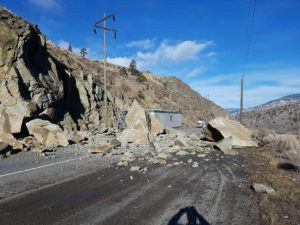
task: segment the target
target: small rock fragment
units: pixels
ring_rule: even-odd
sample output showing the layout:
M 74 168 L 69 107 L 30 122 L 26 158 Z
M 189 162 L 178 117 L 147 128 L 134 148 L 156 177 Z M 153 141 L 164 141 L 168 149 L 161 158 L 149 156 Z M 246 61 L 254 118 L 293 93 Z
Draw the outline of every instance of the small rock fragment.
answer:
M 167 161 L 163 159 L 158 159 L 158 163 L 162 165 L 166 165 L 167 163 Z
M 179 150 L 176 154 L 176 155 L 183 156 L 187 155 L 189 153 L 184 150 Z
M 128 162 L 126 161 L 121 161 L 116 164 L 119 166 L 128 166 Z
M 260 193 L 266 193 L 270 194 L 275 193 L 275 190 L 271 187 L 261 183 L 253 183 L 252 186 L 251 186 L 254 191 Z
M 156 157 L 163 159 L 165 159 L 169 158 L 170 155 L 169 155 L 165 153 L 161 153 Z
M 99 146 L 94 146 L 90 151 L 90 153 L 95 154 L 100 153 L 104 153 L 110 150 L 111 150 L 112 146 L 106 145 L 97 145 Z
M 199 167 L 199 163 L 198 162 L 194 162 L 192 166 L 194 168 L 198 168 Z
M 136 172 L 140 171 L 140 167 L 138 166 L 133 166 L 129 169 L 131 170 L 129 171 Z

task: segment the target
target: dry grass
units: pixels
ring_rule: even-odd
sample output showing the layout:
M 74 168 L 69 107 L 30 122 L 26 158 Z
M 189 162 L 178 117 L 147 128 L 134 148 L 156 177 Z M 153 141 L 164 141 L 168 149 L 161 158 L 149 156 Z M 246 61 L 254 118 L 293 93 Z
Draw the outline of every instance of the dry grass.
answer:
M 298 140 L 297 139 L 296 135 L 286 134 L 277 134 L 274 130 L 260 128 L 252 130 L 252 136 L 257 140 L 260 145 L 261 146 L 267 148 L 272 152 L 275 157 L 288 159 L 293 161 L 296 163 L 300 163 L 300 141 Z
M 260 149 L 249 152 L 248 157 L 252 169 L 251 172 L 251 178 L 253 182 L 264 183 L 274 188 L 276 193 L 272 195 L 270 194 L 253 193 L 258 198 L 258 202 L 260 210 L 259 212 L 264 224 L 277 225 L 293 225 L 300 224 L 300 174 L 296 172 L 289 172 L 278 169 L 277 165 L 279 161 L 268 148 L 260 148 Z

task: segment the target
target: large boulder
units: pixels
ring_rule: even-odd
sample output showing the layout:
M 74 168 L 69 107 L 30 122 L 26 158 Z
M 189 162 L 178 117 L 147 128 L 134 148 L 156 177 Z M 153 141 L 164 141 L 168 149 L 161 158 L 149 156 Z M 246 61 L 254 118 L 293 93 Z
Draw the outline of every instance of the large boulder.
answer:
M 130 107 L 127 114 L 125 119 L 126 127 L 126 128 L 133 129 L 137 129 L 144 130 L 148 132 L 148 126 L 147 119 L 145 111 L 146 110 L 142 107 L 140 105 L 135 99 L 134 101 Z
M 221 117 L 217 117 L 209 122 L 209 123 L 206 130 L 204 130 L 205 133 L 207 138 L 215 141 L 219 141 L 225 138 L 233 137 L 232 138 L 232 146 L 235 147 L 253 147 L 253 146 L 257 147 L 257 143 L 251 139 L 251 133 L 248 129 L 238 122 Z
M 225 138 L 215 144 L 215 146 L 225 154 L 230 155 L 237 155 L 237 152 L 236 151 L 232 149 L 233 138 L 231 137 L 227 137 L 229 138 Z
M 23 116 L 18 116 L 18 111 L 12 112 L 9 110 L 4 109 L 0 111 L 0 142 L 6 143 L 14 149 L 23 149 L 23 144 L 18 141 L 12 134 L 12 131 L 19 134 L 23 120 Z M 19 113 L 22 114 L 22 108 Z
M 17 140 L 16 140 L 12 134 L 8 133 L 4 133 L 0 134 L 0 142 L 6 143 L 7 144 L 13 148 L 13 149 L 18 150 L 23 150 L 23 144 Z
M 13 106 L 6 107 L 6 108 L 3 113 L 6 114 L 5 117 L 7 120 L 7 125 L 9 128 L 8 132 L 11 133 L 19 133 L 21 132 L 21 128 L 23 123 L 23 119 L 30 116 L 30 112 L 28 108 L 28 103 L 26 102 L 20 102 Z
M 47 147 L 56 146 L 66 146 L 69 144 L 67 139 L 61 128 L 57 125 L 53 124 L 46 120 L 36 119 L 26 123 L 26 126 L 29 132 L 29 134 L 33 135 L 37 140 L 38 142 Z
M 126 128 L 121 134 L 119 138 L 123 146 L 130 142 L 137 144 L 149 144 L 149 131 L 147 117 L 144 109 L 139 104 L 137 101 L 134 101 L 132 105 L 131 105 L 125 118 Z

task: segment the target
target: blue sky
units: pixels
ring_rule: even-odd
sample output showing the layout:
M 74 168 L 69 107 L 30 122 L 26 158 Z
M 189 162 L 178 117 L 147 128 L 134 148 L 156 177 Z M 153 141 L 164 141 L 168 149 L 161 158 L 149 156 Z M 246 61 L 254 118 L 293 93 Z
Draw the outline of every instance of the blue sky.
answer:
M 106 13 L 116 12 L 116 22 L 108 21 L 108 26 L 118 29 L 117 40 L 113 40 L 113 34 L 108 34 L 108 61 L 122 65 L 127 65 L 132 58 L 136 59 L 139 69 L 161 75 L 174 75 L 186 82 L 194 89 L 223 107 L 239 107 L 240 78 L 245 70 L 245 107 L 251 107 L 286 95 L 300 92 L 300 0 L 257 0 L 252 39 L 248 62 L 245 67 L 244 61 L 247 36 L 248 10 L 250 0 L 184 0 L 130 0 L 126 1 L 114 0 L 107 1 L 98 0 L 0 0 L 0 4 L 40 27 L 41 31 L 61 47 L 66 47 L 70 42 L 76 52 L 83 47 L 88 48 L 88 58 L 103 59 L 103 36 L 100 31 L 96 36 L 92 31 L 92 25 Z

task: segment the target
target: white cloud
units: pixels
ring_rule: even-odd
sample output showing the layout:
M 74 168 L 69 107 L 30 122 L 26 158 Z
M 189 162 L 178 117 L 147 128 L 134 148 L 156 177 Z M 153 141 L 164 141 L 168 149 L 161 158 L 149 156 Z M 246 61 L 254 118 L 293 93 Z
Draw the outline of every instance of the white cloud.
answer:
M 198 54 L 204 50 L 212 44 L 212 42 L 210 41 L 202 43 L 200 43 L 193 41 L 191 41 L 187 40 L 189 41 L 184 41 L 174 46 L 168 45 L 163 43 L 160 47 L 159 50 L 164 57 L 171 60 L 171 61 L 178 62 L 196 59 L 198 56 Z
M 272 68 L 270 69 L 266 68 L 257 70 L 253 70 L 248 72 L 244 82 L 244 101 L 245 107 L 253 107 L 278 98 L 291 94 L 300 93 L 300 67 L 298 68 L 284 67 L 286 68 Z M 209 96 L 215 102 L 221 106 L 226 108 L 239 107 L 240 95 L 240 83 L 241 73 L 232 73 L 230 74 L 220 74 L 210 78 L 201 76 L 200 80 L 194 81 L 189 83 L 192 88 L 204 96 Z
M 197 67 L 195 68 L 190 72 L 187 74 L 186 73 L 186 77 L 191 78 L 204 73 L 208 70 L 207 68 Z
M 162 64 L 167 62 L 172 63 L 178 63 L 197 59 L 200 53 L 209 47 L 213 42 L 209 41 L 201 43 L 200 42 L 187 40 L 174 45 L 168 44 L 166 42 L 162 42 L 159 46 L 155 51 L 143 52 L 140 51 L 136 53 L 136 57 L 135 58 L 139 67 L 144 69 L 150 66 L 156 65 L 160 63 Z
M 200 42 L 188 40 L 187 41 L 183 41 L 174 45 L 169 44 L 164 40 L 157 48 L 152 51 L 139 51 L 134 54 L 130 56 L 122 57 L 110 58 L 110 62 L 116 61 L 114 62 L 122 63 L 122 65 L 127 65 L 130 58 L 131 59 L 135 59 L 137 63 L 138 68 L 144 70 L 151 70 L 151 67 L 158 65 L 164 65 L 172 63 L 179 63 L 197 59 L 199 56 L 199 54 L 212 45 L 213 41 Z
M 155 39 L 144 39 L 146 40 L 133 41 L 127 44 L 126 47 L 130 48 L 134 47 L 146 49 L 153 48 L 155 43 Z
M 68 50 L 69 45 L 70 43 L 66 41 L 62 40 L 60 40 L 57 44 L 58 46 L 64 49 Z M 75 53 L 80 54 L 81 47 L 76 47 L 72 45 L 71 44 L 72 48 L 72 51 Z M 89 48 L 86 48 L 88 53 L 89 55 Z
M 108 57 L 107 60 L 110 63 L 115 64 L 121 66 L 128 67 L 131 61 L 132 60 L 126 57 L 120 57 L 112 58 Z
M 54 9 L 59 7 L 60 5 L 58 1 L 59 0 L 29 0 L 30 3 L 45 9 Z

